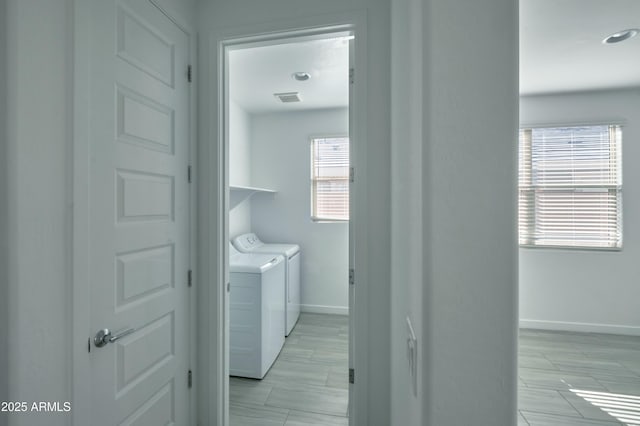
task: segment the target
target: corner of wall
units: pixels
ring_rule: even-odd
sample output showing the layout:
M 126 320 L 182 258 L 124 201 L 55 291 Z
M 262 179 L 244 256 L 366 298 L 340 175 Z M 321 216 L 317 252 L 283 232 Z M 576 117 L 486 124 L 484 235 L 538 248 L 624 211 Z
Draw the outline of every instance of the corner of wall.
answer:
M 192 27 L 192 26 L 196 19 L 196 7 L 199 0 L 152 0 L 153 3 L 167 14 L 181 26 Z
M 391 199 L 391 275 L 396 283 L 404 284 L 391 286 L 391 424 L 414 425 L 424 425 L 423 416 L 424 387 L 422 376 L 426 366 L 426 356 L 423 332 L 424 325 L 423 276 L 426 269 L 422 238 L 423 193 L 422 188 L 422 104 L 423 70 L 422 61 L 423 33 L 422 2 L 413 0 L 397 0 L 392 3 L 392 58 L 391 63 L 392 83 L 391 178 L 392 182 Z M 407 341 L 410 335 L 407 319 L 411 322 L 416 339 L 414 355 L 414 364 L 409 364 Z M 410 375 L 409 365 L 416 365 Z
M 444 425 L 478 424 L 487 425 L 516 425 L 517 407 L 517 264 L 516 208 L 517 156 L 518 100 L 518 3 L 511 0 L 482 0 L 464 3 L 445 0 L 430 0 L 424 3 L 423 63 L 425 75 L 423 134 L 423 255 L 426 261 L 423 293 L 425 321 L 422 347 L 427 358 L 423 371 L 425 424 Z M 446 32 L 451 26 L 462 30 L 454 37 L 447 37 Z
M 6 61 L 7 51 L 6 45 L 7 35 L 7 26 L 5 21 L 7 16 L 6 0 L 0 0 L 0 32 L 0 88 L 0 217 L 0 292 L 5 293 L 0 299 L 0 401 L 8 401 L 8 328 L 8 301 L 6 295 L 8 288 L 8 212 L 7 161 L 7 134 L 6 130 L 7 104 L 7 78 Z M 0 412 L 0 426 L 5 426 L 7 420 L 5 415 Z
M 230 100 L 229 105 L 229 181 L 230 185 L 240 185 L 253 186 L 251 171 L 251 146 L 252 142 L 251 135 L 251 116 L 238 104 L 234 100 Z M 251 222 L 252 200 L 249 198 L 232 207 L 229 212 L 229 236 L 232 238 L 245 233 L 251 232 Z
M 2 285 L 0 330 L 9 340 L 7 345 L 0 344 L 0 356 L 7 367 L 1 367 L 8 400 L 34 401 L 45 400 L 69 401 L 71 392 L 70 331 L 70 213 L 69 159 L 71 143 L 71 87 L 72 49 L 70 0 L 59 0 L 43 2 L 26 2 L 11 0 L 2 3 L 2 19 L 6 19 L 0 57 L 8 59 L 0 61 L 0 81 L 4 105 L 0 103 L 3 134 L 0 158 L 0 261 Z M 27 424 L 36 414 L 25 413 L 16 419 L 16 424 Z M 51 420 L 50 425 L 66 424 L 68 416 L 63 415 Z

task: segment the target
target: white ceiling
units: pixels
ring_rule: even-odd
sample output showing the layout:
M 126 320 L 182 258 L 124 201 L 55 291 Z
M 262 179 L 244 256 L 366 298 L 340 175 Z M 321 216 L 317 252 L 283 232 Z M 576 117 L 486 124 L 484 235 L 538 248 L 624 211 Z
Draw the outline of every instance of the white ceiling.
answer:
M 601 41 L 609 35 L 628 28 L 640 28 L 640 0 L 520 0 L 520 94 L 532 94 L 606 89 L 640 86 L 640 35 L 619 44 L 605 45 Z
M 229 53 L 230 75 L 230 98 L 249 113 L 256 113 L 341 107 L 348 107 L 348 72 L 349 64 L 348 39 L 344 38 L 318 40 L 233 50 Z M 282 92 L 299 92 L 302 102 L 296 103 L 283 103 L 273 95 Z M 292 78 L 293 72 L 307 72 L 312 76 L 308 81 L 300 82 Z
M 640 87 L 640 35 L 619 44 L 606 45 L 601 42 L 606 36 L 627 28 L 640 28 L 640 0 L 520 0 L 520 91 L 522 95 L 635 87 Z M 343 38 L 238 49 L 230 52 L 230 98 L 248 112 L 256 113 L 327 108 L 348 106 L 348 42 Z M 284 104 L 272 95 L 279 92 L 299 92 L 303 102 Z M 291 75 L 299 71 L 311 73 L 311 79 L 305 82 L 295 81 Z

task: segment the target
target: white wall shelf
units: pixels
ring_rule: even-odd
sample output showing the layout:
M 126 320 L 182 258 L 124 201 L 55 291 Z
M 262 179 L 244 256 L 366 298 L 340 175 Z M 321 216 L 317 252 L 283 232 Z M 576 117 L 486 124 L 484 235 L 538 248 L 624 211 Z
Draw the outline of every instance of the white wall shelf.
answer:
M 255 194 L 260 193 L 275 194 L 277 191 L 269 189 L 263 188 L 244 186 L 230 185 L 230 208 L 232 209 L 242 202 L 248 199 Z
M 234 185 L 230 185 L 230 190 L 236 192 L 240 193 L 243 192 L 249 192 L 253 193 L 257 192 L 270 193 L 276 193 L 277 191 L 269 189 L 263 188 L 244 186 Z

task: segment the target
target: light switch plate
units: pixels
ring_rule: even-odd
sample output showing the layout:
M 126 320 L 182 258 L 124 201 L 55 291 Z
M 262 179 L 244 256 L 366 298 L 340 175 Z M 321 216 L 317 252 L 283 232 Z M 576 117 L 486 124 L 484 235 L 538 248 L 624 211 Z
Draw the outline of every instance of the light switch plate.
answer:
M 418 350 L 417 339 L 410 319 L 407 315 L 406 319 L 407 331 L 407 355 L 409 367 L 409 374 L 411 383 L 411 387 L 413 395 L 417 397 L 417 352 Z

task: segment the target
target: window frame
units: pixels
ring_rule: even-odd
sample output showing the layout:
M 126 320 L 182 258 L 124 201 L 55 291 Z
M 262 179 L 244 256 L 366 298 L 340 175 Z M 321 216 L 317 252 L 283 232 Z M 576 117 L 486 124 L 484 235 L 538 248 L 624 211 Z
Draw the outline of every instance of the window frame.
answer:
M 351 154 L 351 142 L 348 134 L 342 133 L 336 134 L 320 134 L 309 136 L 309 170 L 310 180 L 309 184 L 310 190 L 310 218 L 313 223 L 348 223 L 350 220 L 350 193 L 351 189 L 350 184 Z M 315 141 L 321 139 L 346 139 L 349 153 L 349 163 L 347 167 L 347 172 L 346 177 L 339 180 L 346 180 L 348 190 L 347 202 L 348 216 L 346 219 L 321 217 L 316 215 L 317 211 L 317 196 L 316 185 L 317 179 L 315 178 L 314 165 L 314 153 Z
M 623 250 L 624 244 L 624 222 L 623 184 L 624 180 L 623 173 L 623 164 L 624 160 L 623 147 L 623 131 L 626 126 L 626 122 L 619 120 L 607 120 L 605 121 L 573 122 L 531 123 L 520 123 L 518 130 L 517 137 L 518 150 L 516 159 L 517 169 L 516 167 L 517 177 L 516 187 L 517 195 L 517 211 L 518 215 L 517 222 L 518 247 L 526 249 L 560 250 L 583 251 L 594 251 L 619 252 Z M 520 134 L 522 130 L 531 129 L 529 130 L 548 128 L 594 127 L 600 126 L 619 127 L 621 134 L 617 148 L 619 160 L 619 165 L 620 181 L 617 190 L 620 196 L 617 210 L 618 218 L 618 224 L 620 231 L 620 238 L 619 245 L 614 247 L 599 246 L 571 245 L 525 244 L 520 244 L 520 226 L 519 222 L 520 210 L 520 149 L 521 147 Z

